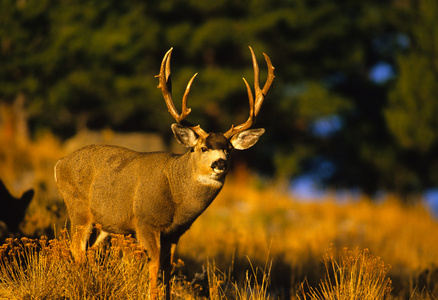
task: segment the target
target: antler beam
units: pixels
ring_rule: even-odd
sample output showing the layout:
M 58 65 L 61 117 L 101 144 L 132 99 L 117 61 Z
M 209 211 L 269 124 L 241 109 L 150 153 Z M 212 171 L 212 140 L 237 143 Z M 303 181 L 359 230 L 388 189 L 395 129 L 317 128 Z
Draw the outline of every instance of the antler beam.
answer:
M 191 113 L 191 109 L 187 107 L 187 103 L 188 95 L 190 91 L 192 83 L 197 75 L 197 73 L 193 75 L 188 84 L 184 93 L 182 101 L 182 111 L 180 115 L 174 105 L 171 93 L 171 81 L 170 77 L 171 73 L 170 68 L 170 61 L 171 55 L 173 48 L 170 48 L 165 55 L 162 61 L 160 69 L 160 73 L 155 77 L 159 78 L 159 84 L 157 88 L 161 89 L 164 98 L 169 112 L 178 123 L 185 126 L 190 128 L 198 134 L 198 136 L 205 138 L 208 134 L 198 125 L 194 125 L 184 119 Z
M 264 89 L 260 89 L 259 69 L 257 61 L 254 53 L 251 47 L 249 47 L 251 52 L 254 72 L 254 80 L 255 98 L 255 102 L 254 99 L 253 94 L 249 85 L 245 78 L 243 78 L 246 86 L 249 100 L 250 112 L 248 120 L 244 123 L 237 126 L 232 125 L 230 129 L 223 135 L 229 139 L 234 135 L 249 128 L 253 126 L 256 120 L 256 116 L 257 116 L 263 103 L 265 97 L 267 93 L 270 88 L 275 77 L 274 72 L 274 68 L 270 59 L 264 52 L 263 54 L 267 64 L 268 70 L 268 74 L 266 82 L 263 88 Z

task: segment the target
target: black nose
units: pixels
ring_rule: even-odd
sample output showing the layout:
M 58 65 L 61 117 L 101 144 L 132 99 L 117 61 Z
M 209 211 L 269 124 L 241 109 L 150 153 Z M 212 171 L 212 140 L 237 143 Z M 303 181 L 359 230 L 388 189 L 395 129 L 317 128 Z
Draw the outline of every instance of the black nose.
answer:
M 227 161 L 223 159 L 218 159 L 218 160 L 212 163 L 211 167 L 212 169 L 225 170 L 227 167 Z

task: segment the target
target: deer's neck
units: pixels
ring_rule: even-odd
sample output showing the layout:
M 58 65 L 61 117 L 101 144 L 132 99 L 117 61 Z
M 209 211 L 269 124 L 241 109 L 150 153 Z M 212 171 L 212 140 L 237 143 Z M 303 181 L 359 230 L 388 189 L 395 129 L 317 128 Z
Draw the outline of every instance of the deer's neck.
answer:
M 176 156 L 171 164 L 168 176 L 170 189 L 171 189 L 172 199 L 175 205 L 175 212 L 173 218 L 173 223 L 171 227 L 167 229 L 167 234 L 173 234 L 178 237 L 186 231 L 196 219 L 211 203 L 220 191 L 223 185 L 223 181 L 218 183 L 212 184 L 210 182 L 206 183 L 199 179 L 193 169 L 193 162 L 190 161 L 190 155 L 185 154 L 181 156 Z
M 196 206 L 200 205 L 199 209 L 204 209 L 212 202 L 219 192 L 224 184 L 225 176 L 219 180 L 212 179 L 207 176 L 200 174 L 196 168 L 196 161 L 195 163 L 189 152 L 183 155 L 175 157 L 170 168 L 171 172 L 169 175 L 169 180 L 172 193 L 175 202 L 184 202 L 186 201 Z

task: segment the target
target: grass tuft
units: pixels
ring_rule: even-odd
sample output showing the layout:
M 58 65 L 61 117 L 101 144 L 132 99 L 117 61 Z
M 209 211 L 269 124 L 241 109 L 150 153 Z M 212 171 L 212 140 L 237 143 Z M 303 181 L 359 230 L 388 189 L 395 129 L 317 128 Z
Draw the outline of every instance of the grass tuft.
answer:
M 370 254 L 368 249 L 349 251 L 346 247 L 340 252 L 338 261 L 335 257 L 333 250 L 329 250 L 324 257 L 324 263 L 326 270 L 326 274 L 325 279 L 320 282 L 318 288 L 309 287 L 308 297 L 313 300 L 336 300 L 340 299 L 361 300 L 374 300 L 387 299 L 392 288 L 391 281 L 387 276 L 390 267 L 384 264 L 379 257 L 375 257 Z M 304 300 L 307 296 L 304 292 Z
M 0 248 L 0 298 L 15 299 L 149 299 L 148 260 L 145 252 L 131 236 L 114 235 L 109 246 L 93 247 L 87 250 L 84 262 L 75 262 L 70 251 L 70 241 L 66 231 L 62 231 L 64 236 L 49 241 L 46 236 L 39 239 L 9 239 Z M 251 271 L 247 271 L 244 284 L 240 285 L 231 279 L 231 275 L 227 276 L 213 265 L 208 267 L 208 287 L 203 287 L 188 281 L 180 274 L 173 279 L 173 299 L 234 299 L 249 300 L 272 299 L 268 293 L 271 265 L 267 265 L 262 271 L 259 267 L 254 267 L 248 259 L 251 266 Z M 160 299 L 164 298 L 164 289 L 161 285 L 159 292 Z M 179 259 L 175 266 L 178 270 L 184 264 Z M 208 290 L 208 296 L 203 296 L 202 289 Z
M 215 267 L 215 264 L 209 264 L 208 271 L 209 295 L 209 299 L 217 300 L 224 299 L 252 300 L 273 299 L 269 292 L 270 275 L 272 263 L 266 264 L 264 269 L 254 266 L 248 257 L 248 261 L 251 269 L 246 271 L 244 283 L 240 284 L 236 281 L 232 279 L 232 266 L 227 274 Z
M 38 239 L 23 238 L 19 239 L 9 239 L 0 249 L 0 297 L 5 297 L 9 299 L 148 299 L 149 289 L 148 278 L 147 257 L 145 253 L 131 237 L 116 236 L 112 239 L 111 246 L 107 247 L 88 249 L 86 255 L 86 261 L 82 263 L 74 262 L 70 252 L 70 242 L 66 234 L 60 238 L 49 240 L 45 237 Z

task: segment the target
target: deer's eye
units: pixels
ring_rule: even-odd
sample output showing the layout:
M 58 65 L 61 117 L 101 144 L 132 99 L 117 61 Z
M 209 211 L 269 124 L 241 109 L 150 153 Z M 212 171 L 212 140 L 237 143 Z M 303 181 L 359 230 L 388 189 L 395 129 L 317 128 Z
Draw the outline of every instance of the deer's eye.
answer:
M 207 152 L 208 149 L 206 147 L 202 147 L 201 150 L 203 152 Z

